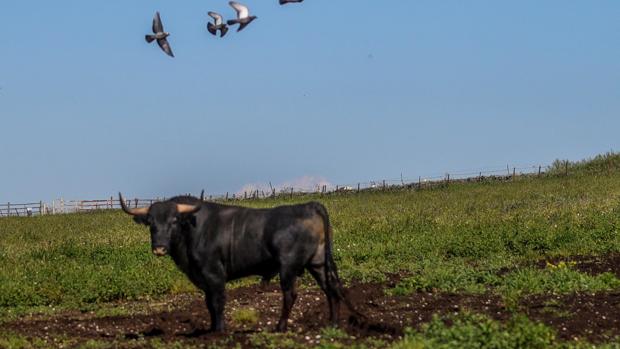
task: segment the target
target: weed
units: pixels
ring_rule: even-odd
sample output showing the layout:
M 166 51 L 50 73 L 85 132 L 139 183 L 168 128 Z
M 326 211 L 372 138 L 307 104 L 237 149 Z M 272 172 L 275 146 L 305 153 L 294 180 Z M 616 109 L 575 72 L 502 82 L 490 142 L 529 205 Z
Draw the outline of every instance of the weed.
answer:
M 257 325 L 259 321 L 259 314 L 257 310 L 253 308 L 241 308 L 236 310 L 232 314 L 232 321 L 236 324 L 245 327 L 251 327 Z

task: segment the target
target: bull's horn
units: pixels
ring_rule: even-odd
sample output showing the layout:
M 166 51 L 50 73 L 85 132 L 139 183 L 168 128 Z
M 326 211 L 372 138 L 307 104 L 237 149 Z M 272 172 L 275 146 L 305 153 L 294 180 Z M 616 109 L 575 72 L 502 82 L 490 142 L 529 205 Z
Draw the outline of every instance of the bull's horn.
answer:
M 200 207 L 201 206 L 197 205 L 177 204 L 177 212 L 180 213 L 193 213 L 197 212 L 200 208 Z
M 122 208 L 125 213 L 135 216 L 142 215 L 146 215 L 148 212 L 149 207 L 131 209 L 127 207 L 124 198 L 123 198 L 121 193 L 119 191 L 119 200 Z

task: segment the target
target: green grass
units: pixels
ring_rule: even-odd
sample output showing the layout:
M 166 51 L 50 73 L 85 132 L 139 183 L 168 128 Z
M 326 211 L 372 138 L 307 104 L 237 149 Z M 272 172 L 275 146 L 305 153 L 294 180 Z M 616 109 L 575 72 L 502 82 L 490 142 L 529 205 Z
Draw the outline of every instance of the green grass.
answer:
M 311 198 L 322 201 L 328 208 L 334 228 L 335 256 L 343 279 L 380 280 L 389 272 L 407 271 L 414 275 L 400 286 L 399 292 L 434 289 L 450 291 L 484 292 L 490 287 L 536 292 L 556 289 L 552 286 L 532 286 L 520 279 L 557 278 L 556 274 L 526 269 L 509 277 L 499 278 L 496 274 L 499 269 L 550 256 L 568 256 L 576 254 L 603 254 L 620 251 L 620 172 L 604 172 L 599 175 L 576 175 L 564 177 L 527 178 L 507 183 L 454 184 L 447 188 L 424 191 L 367 192 Z M 103 211 L 94 213 L 20 218 L 0 218 L 0 264 L 8 267 L 0 269 L 0 309 L 28 306 L 75 306 L 119 300 L 129 300 L 196 290 L 167 258 L 156 258 L 150 253 L 148 231 L 120 211 Z M 246 202 L 253 207 L 266 207 L 309 200 L 309 197 Z M 618 281 L 606 275 L 597 289 L 616 287 Z M 563 291 L 582 289 L 596 278 L 574 283 Z M 562 277 L 570 279 L 585 279 L 575 271 Z M 554 281 L 536 280 L 536 284 L 548 284 Z
M 556 343 L 555 332 L 541 324 L 535 323 L 522 316 L 517 316 L 506 324 L 502 324 L 481 315 L 465 313 L 449 318 L 452 325 L 448 326 L 444 320 L 436 317 L 428 324 L 424 325 L 421 331 L 409 330 L 403 340 L 393 345 L 392 349 L 426 348 L 457 349 L 489 349 L 493 348 L 518 349 L 523 348 L 538 349 L 551 348 Z
M 578 349 L 593 348 L 605 349 L 620 348 L 620 342 L 604 343 L 596 345 L 583 341 L 565 342 L 558 340 L 553 330 L 542 324 L 533 322 L 521 315 L 515 316 L 506 323 L 502 323 L 492 320 L 485 316 L 471 313 L 461 313 L 461 314 L 444 318 L 434 317 L 432 321 L 418 330 L 409 329 L 403 339 L 392 345 L 391 349 L 482 349 L 518 349 L 522 348 L 535 349 Z
M 376 191 L 249 201 L 241 203 L 255 208 L 317 200 L 327 206 L 334 229 L 334 254 L 343 280 L 384 280 L 387 273 L 406 271 L 407 275 L 391 292 L 397 294 L 432 290 L 475 293 L 493 292 L 513 301 L 532 293 L 615 290 L 620 289 L 620 282 L 613 274 L 585 275 L 568 265 L 545 268 L 532 268 L 532 262 L 540 259 L 578 255 L 602 255 L 620 251 L 620 155 L 608 154 L 589 161 L 569 164 L 569 176 L 564 176 L 559 161 L 548 175 L 537 177 L 521 177 L 511 182 L 454 183 L 445 188 L 418 191 L 404 190 Z M 150 252 L 149 232 L 120 211 L 102 211 L 92 213 L 34 217 L 0 218 L 0 321 L 5 321 L 25 312 L 52 312 L 56 309 L 91 309 L 110 301 L 157 298 L 165 295 L 196 291 L 185 276 L 180 273 L 169 258 L 156 258 Z M 405 347 L 417 347 L 419 334 L 411 334 Z M 495 328 L 491 331 L 512 331 L 513 329 Z M 20 338 L 4 339 L 19 342 Z M 433 333 L 424 332 L 425 339 Z
M 233 312 L 231 320 L 234 323 L 240 326 L 246 326 L 250 327 L 258 324 L 259 320 L 259 314 L 257 310 L 253 308 L 240 308 Z

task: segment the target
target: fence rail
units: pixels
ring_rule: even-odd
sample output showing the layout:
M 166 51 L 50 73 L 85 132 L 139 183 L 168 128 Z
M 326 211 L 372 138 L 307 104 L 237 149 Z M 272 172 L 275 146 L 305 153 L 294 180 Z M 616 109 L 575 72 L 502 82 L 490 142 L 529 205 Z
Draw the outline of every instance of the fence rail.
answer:
M 263 187 L 230 194 L 208 195 L 207 200 L 224 201 L 232 201 L 253 200 L 285 196 L 292 197 L 296 195 L 313 194 L 329 195 L 334 193 L 355 192 L 374 190 L 389 190 L 397 188 L 408 188 L 416 190 L 430 189 L 460 182 L 507 181 L 514 180 L 520 176 L 539 176 L 547 172 L 550 167 L 536 165 L 534 166 L 518 166 L 480 170 L 467 170 L 437 175 L 413 178 L 406 178 L 402 176 L 396 179 L 383 179 L 375 181 L 357 182 L 341 185 L 318 185 L 314 188 L 299 188 L 289 187 L 273 188 L 271 184 L 267 187 Z M 0 217 L 15 216 L 32 216 L 71 213 L 110 209 L 121 209 L 120 203 L 116 197 L 112 196 L 106 199 L 82 200 L 53 200 L 50 204 L 42 201 L 31 203 L 0 203 Z M 134 198 L 125 200 L 128 207 L 144 207 L 166 198 L 145 199 Z

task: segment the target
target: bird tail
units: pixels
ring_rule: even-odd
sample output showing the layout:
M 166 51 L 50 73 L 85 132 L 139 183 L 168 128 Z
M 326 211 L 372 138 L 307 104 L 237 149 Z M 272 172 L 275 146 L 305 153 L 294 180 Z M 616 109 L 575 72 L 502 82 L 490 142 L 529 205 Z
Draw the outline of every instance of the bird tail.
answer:
M 207 28 L 209 32 L 213 35 L 215 35 L 217 34 L 217 30 L 215 25 L 210 22 L 207 24 Z
M 237 32 L 239 32 L 245 28 L 248 24 L 247 22 L 243 22 L 245 23 L 240 23 L 239 28 L 238 26 Z
M 156 38 L 154 35 L 145 35 L 145 40 L 149 43 L 153 42 Z
M 239 23 L 239 21 L 237 20 L 232 19 L 234 20 L 228 20 L 227 23 L 229 25 L 234 25 Z
M 221 32 L 221 33 L 220 37 L 224 37 L 228 31 L 229 29 L 227 25 L 223 25 L 220 30 Z

